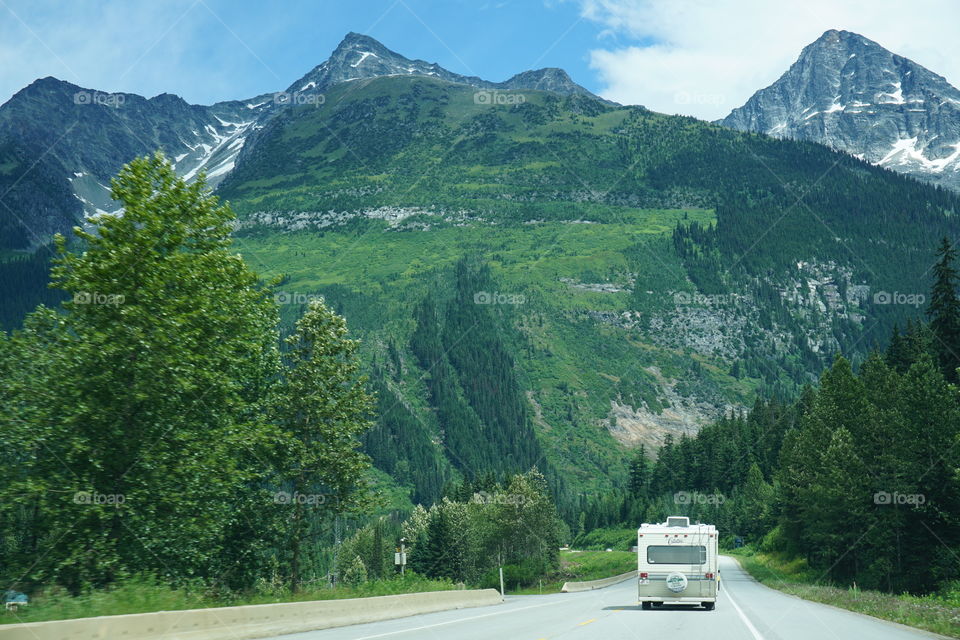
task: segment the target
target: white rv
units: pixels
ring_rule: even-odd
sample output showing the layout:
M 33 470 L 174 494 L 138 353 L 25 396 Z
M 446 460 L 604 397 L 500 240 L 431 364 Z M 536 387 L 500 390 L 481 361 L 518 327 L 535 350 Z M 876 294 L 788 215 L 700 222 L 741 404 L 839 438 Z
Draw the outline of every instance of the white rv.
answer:
M 701 605 L 708 610 L 714 609 L 719 589 L 718 548 L 718 534 L 715 526 L 696 523 L 691 525 L 688 517 L 670 516 L 664 524 L 642 524 L 638 531 L 638 598 L 644 610 L 664 604 L 686 604 Z

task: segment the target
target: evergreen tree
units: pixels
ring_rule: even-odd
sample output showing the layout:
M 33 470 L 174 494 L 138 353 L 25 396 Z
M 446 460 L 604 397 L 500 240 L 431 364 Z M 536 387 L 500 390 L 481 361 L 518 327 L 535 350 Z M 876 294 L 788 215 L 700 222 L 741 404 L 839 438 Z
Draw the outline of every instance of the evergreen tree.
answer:
M 454 566 L 452 555 L 455 548 L 452 529 L 447 509 L 441 508 L 431 509 L 431 515 L 426 532 L 425 544 L 416 551 L 421 556 L 418 560 L 418 570 L 428 577 L 435 578 L 452 577 L 454 573 Z
M 647 457 L 645 447 L 642 443 L 635 453 L 630 464 L 629 473 L 629 488 L 631 493 L 635 496 L 641 496 L 645 495 L 648 487 L 650 471 L 650 462 Z
M 773 488 L 764 480 L 763 475 L 758 465 L 754 463 L 749 469 L 740 497 L 741 523 L 737 531 L 751 540 L 758 540 L 770 530 L 772 524 L 773 502 L 774 495 Z
M 935 280 L 931 292 L 931 297 L 927 310 L 941 368 L 947 381 L 957 382 L 957 368 L 960 364 L 960 300 L 957 295 L 958 280 L 959 276 L 955 267 L 956 251 L 948 238 L 944 237 L 936 254 L 939 258 L 933 270 Z

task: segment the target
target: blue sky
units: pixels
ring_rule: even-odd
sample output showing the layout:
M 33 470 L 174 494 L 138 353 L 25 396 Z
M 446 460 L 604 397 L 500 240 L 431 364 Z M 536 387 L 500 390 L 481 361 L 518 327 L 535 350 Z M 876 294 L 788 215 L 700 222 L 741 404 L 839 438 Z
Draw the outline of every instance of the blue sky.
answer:
M 573 2 L 543 3 L 537 0 L 405 0 L 304 1 L 168 0 L 151 4 L 136 1 L 43 3 L 36 0 L 2 0 L 0 7 L 0 51 L 20 42 L 21 47 L 3 60 L 1 101 L 36 77 L 50 75 L 92 88 L 152 95 L 166 91 L 177 93 L 191 102 L 200 103 L 247 97 L 284 88 L 325 59 L 349 30 L 368 34 L 406 56 L 436 62 L 455 72 L 501 80 L 527 68 L 561 66 L 588 88 L 599 90 L 599 79 L 589 67 L 589 55 L 603 26 L 580 17 L 580 6 Z
M 960 42 L 954 31 L 960 20 L 960 3 L 952 0 L 808 0 L 797 2 L 755 0 L 0 0 L 0 103 L 36 78 L 50 75 L 96 90 L 132 92 L 148 96 L 170 91 L 201 105 L 283 89 L 326 58 L 348 31 L 367 33 L 404 56 L 436 62 L 455 72 L 501 81 L 525 69 L 553 66 L 565 68 L 575 81 L 603 96 L 627 104 L 641 104 L 665 113 L 682 113 L 708 119 L 721 117 L 782 74 L 805 46 L 831 27 L 856 31 L 960 84 Z

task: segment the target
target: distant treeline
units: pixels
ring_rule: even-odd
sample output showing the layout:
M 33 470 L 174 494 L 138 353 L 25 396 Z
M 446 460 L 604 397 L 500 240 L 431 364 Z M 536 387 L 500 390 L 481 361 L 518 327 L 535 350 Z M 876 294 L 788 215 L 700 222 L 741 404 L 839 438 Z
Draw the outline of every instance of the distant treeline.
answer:
M 55 306 L 67 296 L 61 291 L 49 288 L 51 263 L 53 252 L 52 247 L 40 247 L 35 252 L 9 256 L 7 260 L 0 262 L 0 330 L 10 331 L 21 327 L 24 317 L 39 305 Z
M 403 538 L 407 559 L 407 569 L 431 578 L 444 578 L 463 583 L 499 589 L 498 568 L 502 566 L 507 584 L 532 584 L 540 577 L 559 566 L 559 546 L 568 534 L 566 527 L 558 517 L 544 476 L 535 470 L 522 474 L 515 474 L 498 483 L 492 473 L 484 474 L 474 482 L 467 481 L 450 487 L 450 494 L 428 508 L 418 505 L 407 519 L 398 526 L 384 517 L 373 520 L 355 532 L 338 548 L 338 573 L 347 584 L 390 576 L 397 571 L 394 562 L 397 540 Z

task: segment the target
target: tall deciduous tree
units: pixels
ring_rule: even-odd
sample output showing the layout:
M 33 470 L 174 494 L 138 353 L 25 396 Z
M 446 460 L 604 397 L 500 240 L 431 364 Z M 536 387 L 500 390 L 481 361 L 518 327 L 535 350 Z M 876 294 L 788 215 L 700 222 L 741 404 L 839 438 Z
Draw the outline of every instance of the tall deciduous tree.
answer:
M 60 256 L 53 273 L 55 285 L 71 296 L 60 318 L 41 310 L 27 323 L 21 356 L 43 349 L 19 394 L 25 412 L 14 418 L 18 449 L 28 460 L 7 490 L 33 506 L 36 516 L 26 525 L 37 553 L 30 578 L 38 582 L 58 582 L 75 590 L 85 584 L 104 584 L 132 571 L 152 570 L 175 579 L 219 574 L 224 535 L 238 517 L 234 504 L 258 476 L 244 452 L 262 443 L 269 428 L 257 419 L 258 403 L 276 368 L 276 308 L 269 295 L 238 255 L 230 251 L 231 211 L 209 195 L 202 179 L 188 186 L 161 154 L 132 161 L 112 183 L 112 197 L 123 205 L 122 215 L 98 217 L 95 232 L 74 230 L 85 251 L 71 254 L 62 236 L 56 242 Z M 30 412 L 31 394 L 43 399 L 42 415 Z
M 367 493 L 364 475 L 370 465 L 368 457 L 359 450 L 361 435 L 373 425 L 369 419 L 375 400 L 366 390 L 366 377 L 359 375 L 358 340 L 348 339 L 346 321 L 320 301 L 313 301 L 297 324 L 295 333 L 287 339 L 290 350 L 285 354 L 283 373 L 273 404 L 275 420 L 283 433 L 278 480 L 281 486 L 289 490 L 291 514 L 285 535 L 285 545 L 289 552 L 289 579 L 291 588 L 296 589 L 300 583 L 302 566 L 302 544 L 312 526 L 325 515 L 342 513 L 362 506 Z

